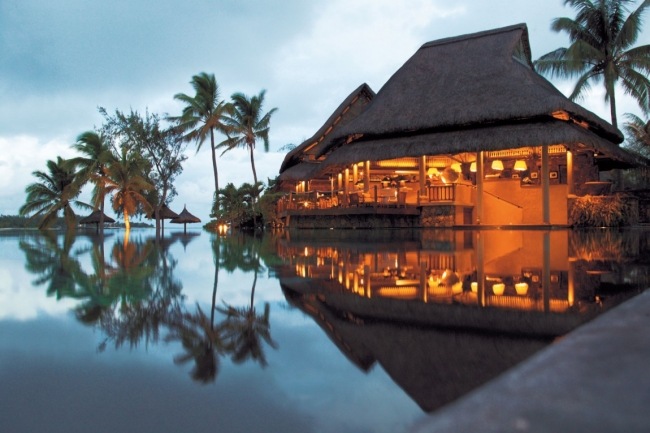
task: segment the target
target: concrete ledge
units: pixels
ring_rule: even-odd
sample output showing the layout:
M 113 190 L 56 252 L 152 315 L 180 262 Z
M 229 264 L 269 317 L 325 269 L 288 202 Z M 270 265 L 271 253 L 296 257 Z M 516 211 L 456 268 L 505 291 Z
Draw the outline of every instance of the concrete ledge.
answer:
M 412 432 L 480 432 L 484 433 L 495 432 L 650 432 L 650 291 L 646 291 L 574 331 L 513 369 L 435 413 L 412 428 Z

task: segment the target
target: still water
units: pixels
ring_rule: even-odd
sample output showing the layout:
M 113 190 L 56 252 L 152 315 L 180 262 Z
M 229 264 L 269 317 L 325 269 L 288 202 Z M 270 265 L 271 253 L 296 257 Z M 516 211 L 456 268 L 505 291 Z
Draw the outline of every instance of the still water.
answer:
M 151 230 L 134 230 L 126 243 L 122 231 L 107 231 L 102 238 L 91 232 L 80 232 L 72 239 L 56 233 L 0 231 L 0 424 L 2 432 L 215 432 L 407 432 L 441 407 L 512 367 L 579 325 L 645 289 L 650 281 L 650 231 L 401 231 L 308 231 L 275 233 L 256 238 L 235 233 L 224 236 L 202 232 L 168 232 L 157 243 Z

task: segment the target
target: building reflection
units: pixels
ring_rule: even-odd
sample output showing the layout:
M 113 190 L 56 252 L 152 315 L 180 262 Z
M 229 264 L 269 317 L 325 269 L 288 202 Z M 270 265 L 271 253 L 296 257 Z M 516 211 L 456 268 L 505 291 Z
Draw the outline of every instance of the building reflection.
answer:
M 377 362 L 428 413 L 492 378 L 606 309 L 637 293 L 640 283 L 628 284 L 628 273 L 638 273 L 637 261 L 648 246 L 647 238 L 626 232 L 521 231 L 448 231 L 410 232 L 402 239 L 393 239 L 386 242 L 366 242 L 351 231 L 347 240 L 288 236 L 278 247 L 284 264 L 278 271 L 281 286 L 289 302 L 311 316 L 346 356 L 361 369 L 368 370 Z M 375 232 L 373 239 L 383 238 Z

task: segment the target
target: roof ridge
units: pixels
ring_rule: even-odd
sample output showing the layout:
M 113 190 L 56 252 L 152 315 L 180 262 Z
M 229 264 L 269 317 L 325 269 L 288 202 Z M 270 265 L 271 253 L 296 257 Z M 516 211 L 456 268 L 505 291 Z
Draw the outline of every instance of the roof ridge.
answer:
M 509 32 L 515 30 L 520 29 L 527 33 L 527 27 L 526 22 L 512 25 L 495 29 L 486 30 L 457 36 L 443 38 L 425 43 L 420 48 L 420 49 L 443 45 L 458 42 L 463 40 L 479 38 L 495 34 Z

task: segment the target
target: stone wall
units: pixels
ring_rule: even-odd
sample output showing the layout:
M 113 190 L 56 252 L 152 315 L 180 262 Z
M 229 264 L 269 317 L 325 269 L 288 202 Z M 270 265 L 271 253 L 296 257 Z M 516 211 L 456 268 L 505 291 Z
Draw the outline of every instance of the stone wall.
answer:
M 328 229 L 332 228 L 341 229 L 363 229 L 386 228 L 413 228 L 420 227 L 419 215 L 378 215 L 362 214 L 360 215 L 310 215 L 308 216 L 296 215 L 291 216 L 289 227 L 303 229 Z
M 421 213 L 419 222 L 421 227 L 452 227 L 455 223 L 455 207 L 451 205 L 445 205 L 441 206 L 425 206 L 421 208 Z

